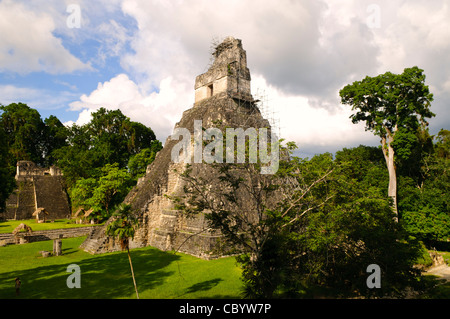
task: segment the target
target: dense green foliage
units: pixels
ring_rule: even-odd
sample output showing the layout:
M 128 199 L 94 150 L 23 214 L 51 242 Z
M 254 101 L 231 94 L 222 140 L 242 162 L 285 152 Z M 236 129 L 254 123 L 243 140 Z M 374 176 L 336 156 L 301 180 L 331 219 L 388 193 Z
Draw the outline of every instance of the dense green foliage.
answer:
M 142 177 L 145 173 L 148 166 L 152 163 L 155 158 L 158 151 L 162 149 L 162 143 L 157 140 L 153 140 L 149 148 L 142 149 L 141 152 L 133 156 L 129 159 L 127 167 L 131 175 L 135 178 Z
M 425 242 L 427 245 L 434 246 L 439 242 L 446 242 L 450 237 L 449 188 L 449 168 L 450 162 L 449 149 L 449 142 L 450 138 L 449 131 L 445 130 L 441 130 L 433 139 L 433 143 L 427 147 L 427 151 L 422 151 L 421 156 L 416 159 L 417 165 L 412 171 L 417 171 L 417 174 L 411 174 L 409 170 L 404 171 L 399 180 L 399 206 L 402 222 L 407 230 Z
M 102 168 L 109 164 L 117 164 L 120 169 L 126 168 L 130 160 L 139 153 L 155 153 L 161 149 L 161 144 L 156 142 L 155 136 L 152 130 L 139 123 L 132 121 L 124 115 L 119 110 L 111 111 L 101 108 L 97 112 L 93 113 L 91 122 L 82 126 L 73 125 L 69 130 L 67 141 L 68 145 L 60 148 L 55 152 L 55 156 L 58 160 L 58 164 L 62 169 L 70 187 L 80 178 L 89 178 L 93 176 L 99 176 Z M 135 175 L 136 166 L 133 166 L 133 175 Z
M 13 190 L 15 186 L 14 171 L 14 167 L 9 165 L 9 154 L 7 145 L 7 140 L 6 135 L 0 127 L 0 213 L 5 209 L 6 201 Z
M 55 165 L 62 169 L 67 185 L 74 211 L 79 207 L 87 209 L 93 208 L 94 213 L 89 217 L 97 221 L 102 221 L 109 217 L 115 206 L 121 203 L 130 189 L 145 172 L 146 168 L 154 159 L 158 151 L 162 148 L 162 144 L 156 139 L 152 130 L 138 122 L 133 122 L 119 110 L 108 110 L 101 108 L 92 114 L 92 120 L 87 124 L 80 126 L 74 124 L 70 127 L 64 126 L 55 115 L 42 121 L 39 112 L 22 103 L 15 103 L 5 106 L 0 106 L 0 160 L 0 210 L 4 207 L 5 202 L 15 185 L 14 178 L 16 163 L 21 160 L 30 160 L 43 167 Z
M 134 184 L 134 180 L 130 174 L 126 169 L 120 169 L 117 163 L 113 164 L 114 165 L 107 164 L 101 169 L 101 173 L 98 177 L 80 178 L 71 189 L 70 191 L 73 207 L 82 207 L 85 209 L 92 209 L 93 213 L 88 217 L 97 221 L 103 221 L 111 216 L 111 209 L 121 203 L 131 188 Z
M 210 182 L 195 177 L 189 168 L 183 175 L 189 186 L 185 188 L 187 204 L 174 197 L 178 207 L 190 214 L 198 213 L 206 209 L 212 212 L 206 216 L 212 228 L 221 230 L 229 247 L 239 254 L 238 261 L 243 269 L 243 277 L 247 296 L 256 298 L 277 296 L 292 297 L 310 296 L 315 286 L 331 289 L 333 295 L 348 296 L 361 295 L 365 296 L 402 295 L 407 287 L 420 288 L 415 278 L 420 274 L 413 266 L 423 252 L 420 242 L 404 229 L 402 223 L 397 223 L 386 190 L 386 173 L 381 152 L 378 148 L 361 146 L 337 152 L 335 160 L 331 154 L 321 154 L 309 159 L 293 158 L 288 162 L 281 162 L 279 171 L 273 177 L 263 177 L 249 164 L 216 164 L 222 174 L 217 178 L 223 183 L 216 189 L 207 186 Z M 367 275 L 366 269 L 369 264 L 377 264 L 381 267 L 383 285 L 381 289 L 369 289 L 366 284 Z M 251 218 L 241 209 L 240 200 L 257 203 L 261 198 L 264 202 L 260 206 L 259 214 Z M 275 206 L 269 207 L 264 203 L 268 198 L 278 196 L 279 191 L 286 196 Z M 243 192 L 242 199 L 235 195 Z

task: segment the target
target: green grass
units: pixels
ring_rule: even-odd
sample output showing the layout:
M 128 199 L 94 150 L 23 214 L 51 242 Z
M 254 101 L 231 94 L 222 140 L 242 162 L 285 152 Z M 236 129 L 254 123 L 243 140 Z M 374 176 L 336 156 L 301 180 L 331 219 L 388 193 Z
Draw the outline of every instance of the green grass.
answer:
M 33 231 L 37 231 L 53 229 L 72 228 L 78 227 L 95 226 L 91 224 L 76 224 L 73 220 L 67 219 L 63 219 L 52 221 L 48 221 L 44 223 L 37 223 L 35 218 L 30 220 L 9 220 L 4 222 L 0 222 L 0 233 L 11 233 L 19 224 L 23 223 L 31 227 Z
M 42 299 L 46 298 L 59 299 L 132 299 L 136 298 L 128 260 L 126 252 L 117 252 L 98 255 L 91 255 L 78 248 L 86 237 L 62 239 L 63 256 L 43 258 L 39 252 L 43 250 L 52 251 L 53 241 L 44 241 L 20 245 L 10 245 L 0 248 L 0 299 Z M 141 299 L 181 299 L 204 298 L 240 298 L 243 286 L 240 278 L 241 272 L 233 257 L 223 258 L 208 261 L 196 258 L 186 254 L 166 252 L 150 247 L 130 250 L 139 293 Z M 437 285 L 440 280 L 434 276 L 428 275 L 422 277 L 428 288 L 426 292 L 417 298 L 424 299 L 447 299 L 450 295 L 450 282 Z M 81 288 L 67 288 L 66 281 L 71 274 L 67 272 L 67 267 L 71 264 L 77 264 L 81 270 Z M 20 277 L 22 282 L 20 295 L 16 298 L 14 284 L 15 277 Z
M 104 298 L 109 299 L 136 298 L 128 260 L 126 252 L 117 252 L 98 255 L 91 255 L 77 248 L 83 241 L 85 237 L 63 239 L 63 256 L 41 257 L 40 251 L 45 250 L 52 251 L 52 241 L 45 241 L 19 245 L 10 245 L 0 248 L 0 299 L 16 298 L 31 299 L 51 298 L 78 299 L 89 299 Z M 240 279 L 241 270 L 237 267 L 234 257 L 222 258 L 208 261 L 179 253 L 164 252 L 151 247 L 130 250 L 140 298 L 182 299 L 197 298 L 239 298 L 242 286 Z M 66 282 L 71 273 L 66 272 L 69 264 L 77 264 L 81 270 L 81 288 L 68 288 Z M 22 284 L 19 297 L 15 297 L 14 281 L 15 277 L 20 277 Z
M 440 277 L 429 274 L 425 274 L 420 279 L 424 287 L 424 292 L 417 299 L 450 299 L 450 281 L 446 281 Z

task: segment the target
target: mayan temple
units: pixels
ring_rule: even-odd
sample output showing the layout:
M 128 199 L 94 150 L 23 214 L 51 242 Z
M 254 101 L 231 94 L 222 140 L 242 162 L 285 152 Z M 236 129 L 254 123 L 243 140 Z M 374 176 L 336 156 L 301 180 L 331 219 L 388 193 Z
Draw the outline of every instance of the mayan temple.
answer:
M 124 202 L 131 205 L 133 210 L 139 217 L 140 222 L 133 241 L 130 242 L 130 248 L 144 247 L 149 245 L 164 250 L 176 250 L 207 259 L 217 257 L 213 250 L 220 237 L 219 233 L 207 229 L 207 224 L 203 214 L 188 218 L 183 212 L 176 210 L 173 201 L 166 196 L 178 195 L 183 193 L 184 180 L 180 176 L 187 164 L 183 162 L 177 163 L 172 160 L 172 149 L 180 141 L 168 136 L 163 148 L 157 155 L 154 161 L 147 169 L 146 174 L 130 192 Z M 175 129 L 180 128 L 188 129 L 192 137 L 195 129 L 195 123 L 201 122 L 203 129 L 211 127 L 256 128 L 270 128 L 269 122 L 263 118 L 251 93 L 251 78 L 247 63 L 246 51 L 243 49 L 241 40 L 228 36 L 223 42 L 216 46 L 213 55 L 214 61 L 206 73 L 196 76 L 195 85 L 195 103 L 183 113 L 181 120 L 175 125 Z M 84 250 L 93 253 L 100 253 L 119 249 L 118 245 L 113 238 L 105 236 L 105 228 L 108 222 L 105 226 L 98 228 L 92 232 L 81 246 Z M 206 179 L 211 178 L 217 174 L 211 165 L 204 163 L 193 163 L 193 173 Z M 251 214 L 251 208 L 241 207 Z
M 63 177 L 61 172 L 57 167 L 53 166 L 49 168 L 41 168 L 31 161 L 19 161 L 17 164 L 17 169 L 15 178 L 17 183 L 18 188 L 11 194 L 6 203 L 6 210 L 0 217 L 2 219 L 12 219 L 16 220 L 33 219 L 33 213 L 40 208 L 44 208 L 48 213 L 47 219 L 51 220 L 69 218 L 71 214 L 68 196 L 65 189 Z

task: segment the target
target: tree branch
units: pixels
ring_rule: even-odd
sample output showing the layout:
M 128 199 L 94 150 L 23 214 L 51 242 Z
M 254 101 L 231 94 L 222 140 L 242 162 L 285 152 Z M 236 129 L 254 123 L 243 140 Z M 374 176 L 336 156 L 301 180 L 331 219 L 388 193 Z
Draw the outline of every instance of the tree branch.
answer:
M 313 207 L 311 207 L 304 211 L 299 215 L 298 215 L 294 218 L 285 224 L 284 223 L 281 227 L 283 228 L 288 225 L 292 223 L 296 220 L 300 218 L 308 212 L 319 207 L 324 205 L 328 200 L 334 197 L 334 195 L 327 197 L 323 202 Z
M 283 218 L 293 207 L 297 206 L 297 203 L 304 198 L 309 191 L 317 184 L 323 181 L 327 176 L 333 172 L 333 169 L 329 171 L 319 179 L 313 182 L 299 198 L 294 201 L 291 205 L 281 216 Z

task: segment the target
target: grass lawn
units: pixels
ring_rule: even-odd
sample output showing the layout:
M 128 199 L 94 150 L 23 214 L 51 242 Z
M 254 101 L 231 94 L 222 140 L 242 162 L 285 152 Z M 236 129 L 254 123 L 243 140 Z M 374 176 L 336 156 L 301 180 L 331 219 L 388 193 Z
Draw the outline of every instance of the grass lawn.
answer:
M 39 252 L 43 250 L 52 251 L 53 241 L 45 241 L 19 245 L 10 245 L 0 248 L 0 299 L 18 298 L 29 299 L 51 298 L 78 299 L 89 299 L 104 298 L 109 299 L 136 298 L 128 260 L 126 252 L 117 252 L 98 255 L 91 255 L 78 248 L 86 237 L 62 239 L 63 256 L 43 258 Z M 240 279 L 240 270 L 237 266 L 234 257 L 223 258 L 209 261 L 178 253 L 163 252 L 151 247 L 130 250 L 140 298 L 159 298 L 163 299 L 190 298 L 239 298 L 242 286 Z M 77 264 L 81 271 L 81 288 L 67 288 L 66 279 L 73 273 L 67 272 L 67 267 L 71 264 Z M 22 284 L 19 297 L 15 297 L 14 278 L 20 277 Z
M 63 219 L 52 221 L 48 221 L 44 223 L 37 223 L 35 218 L 28 220 L 9 220 L 4 222 L 0 222 L 0 233 L 11 233 L 19 224 L 23 223 L 31 227 L 33 231 L 37 231 L 53 229 L 72 228 L 78 227 L 95 226 L 91 224 L 76 224 L 73 220 L 67 219 Z
M 52 251 L 54 241 L 44 241 L 20 245 L 10 245 L 0 248 L 0 299 L 40 299 L 44 298 L 59 299 L 136 299 L 127 255 L 125 251 L 96 255 L 91 255 L 79 249 L 80 244 L 84 241 L 85 237 L 62 239 L 63 256 L 43 258 L 39 252 L 43 250 Z M 223 258 L 208 261 L 179 253 L 164 252 L 151 247 L 130 250 L 140 299 L 179 299 L 206 298 L 240 298 L 243 286 L 240 278 L 241 272 L 233 257 Z M 429 288 L 426 293 L 417 297 L 427 299 L 447 299 L 450 295 L 450 282 L 436 286 L 436 277 L 427 275 L 423 278 Z M 71 273 L 67 271 L 67 267 L 72 264 L 79 265 L 81 272 L 81 288 L 68 288 L 66 282 Z M 20 295 L 16 298 L 14 284 L 15 277 L 20 277 L 22 284 Z

